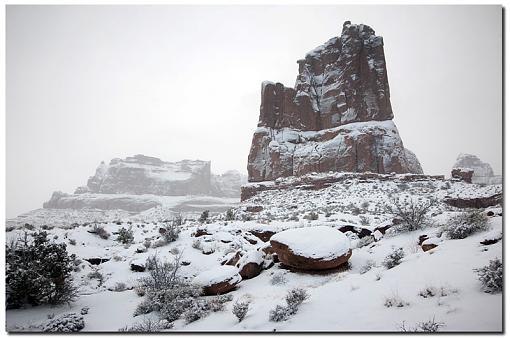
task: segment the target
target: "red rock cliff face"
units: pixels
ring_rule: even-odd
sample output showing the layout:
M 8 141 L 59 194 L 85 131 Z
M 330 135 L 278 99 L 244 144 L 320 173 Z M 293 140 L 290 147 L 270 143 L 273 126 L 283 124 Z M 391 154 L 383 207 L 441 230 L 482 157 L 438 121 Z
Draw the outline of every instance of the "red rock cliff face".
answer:
M 317 172 L 339 171 L 344 172 L 407 173 L 422 173 L 421 167 L 414 154 L 404 148 L 393 119 L 382 37 L 376 36 L 374 30 L 365 25 L 355 25 L 345 22 L 340 37 L 335 37 L 307 54 L 304 59 L 298 60 L 299 72 L 294 88 L 288 88 L 279 83 L 263 82 L 262 87 L 259 127 L 254 134 L 248 161 L 249 182 L 272 180 L 281 177 Z

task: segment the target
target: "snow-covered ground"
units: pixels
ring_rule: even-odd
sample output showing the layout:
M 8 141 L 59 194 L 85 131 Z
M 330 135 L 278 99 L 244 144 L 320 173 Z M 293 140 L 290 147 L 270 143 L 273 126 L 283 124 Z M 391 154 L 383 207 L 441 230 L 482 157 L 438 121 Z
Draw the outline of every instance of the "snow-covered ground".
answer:
M 89 232 L 91 226 L 83 222 L 70 226 L 76 218 L 69 218 L 69 225 L 64 225 L 64 218 L 54 210 L 44 216 L 46 225 L 52 225 L 54 220 L 59 227 L 47 230 L 55 242 L 66 242 L 68 251 L 82 260 L 72 277 L 80 289 L 80 296 L 73 304 L 55 307 L 41 306 L 6 311 L 7 329 L 11 331 L 27 331 L 48 320 L 48 315 L 80 311 L 84 307 L 89 307 L 83 331 L 115 331 L 142 321 L 146 317 L 158 318 L 156 314 L 133 316 L 136 307 L 143 299 L 132 289 L 147 272 L 135 272 L 130 269 L 130 263 L 141 263 L 156 253 L 161 259 L 172 260 L 177 248 L 186 264 L 179 273 L 191 279 L 206 271 L 220 267 L 222 262 L 238 250 L 250 253 L 268 245 L 249 231 L 268 231 L 277 232 L 289 229 L 320 226 L 337 228 L 343 225 L 354 225 L 371 230 L 391 222 L 394 217 L 383 208 L 391 194 L 414 199 L 434 199 L 439 202 L 432 211 L 433 223 L 422 230 L 398 233 L 389 231 L 377 241 L 358 248 L 361 241 L 354 233 L 347 233 L 352 251 L 349 268 L 319 273 L 302 272 L 286 269 L 277 263 L 250 280 L 242 280 L 231 294 L 234 300 L 227 303 L 224 311 L 215 312 L 188 325 L 181 319 L 175 321 L 173 331 L 401 331 L 402 327 L 411 329 L 418 323 L 434 319 L 443 325 L 439 331 L 502 331 L 502 294 L 485 293 L 473 269 L 487 265 L 489 260 L 502 257 L 502 241 L 487 246 L 479 243 L 487 238 L 492 238 L 502 232 L 502 207 L 486 208 L 484 212 L 493 211 L 494 215 L 488 218 L 489 228 L 458 241 L 443 237 L 430 241 L 439 245 L 425 253 L 418 244 L 419 236 L 425 234 L 434 239 L 450 217 L 463 211 L 441 203 L 442 199 L 458 195 L 470 196 L 501 192 L 501 186 L 481 186 L 437 180 L 403 183 L 391 181 L 338 183 L 321 190 L 306 190 L 266 191 L 240 204 L 234 211 L 236 220 L 226 221 L 224 213 L 211 215 L 208 223 L 199 223 L 197 215 L 189 214 L 176 241 L 157 248 L 150 247 L 146 253 L 136 252 L 148 239 L 154 244 L 160 235 L 159 230 L 168 214 L 159 214 L 155 209 L 134 215 L 103 215 L 100 223 L 111 235 L 107 241 Z M 309 295 L 296 314 L 282 322 L 269 321 L 269 312 L 278 304 L 283 305 L 288 291 L 295 287 L 305 288 Z M 239 323 L 230 310 L 237 299 L 250 300 L 250 306 L 245 319 Z M 401 264 L 388 270 L 382 263 L 385 257 L 396 248 L 403 248 L 405 255 Z M 133 227 L 134 244 L 123 245 L 116 241 L 116 232 L 122 227 Z M 402 307 L 385 307 L 388 297 L 401 301 Z M 419 293 L 427 288 L 443 292 L 426 298 Z M 20 235 L 24 229 L 15 229 L 7 232 L 7 241 Z M 102 264 L 94 265 L 85 260 L 92 258 L 109 259 Z M 112 291 L 118 283 L 124 283 L 128 289 L 120 292 Z M 103 281 L 88 276 L 96 270 L 102 275 Z M 262 208 L 260 212 L 247 212 L 255 206 Z M 197 230 L 206 231 L 205 235 L 195 236 Z M 374 267 L 367 271 L 367 263 Z M 320 248 L 321 239 L 315 245 Z M 317 218 L 310 215 L 317 212 Z

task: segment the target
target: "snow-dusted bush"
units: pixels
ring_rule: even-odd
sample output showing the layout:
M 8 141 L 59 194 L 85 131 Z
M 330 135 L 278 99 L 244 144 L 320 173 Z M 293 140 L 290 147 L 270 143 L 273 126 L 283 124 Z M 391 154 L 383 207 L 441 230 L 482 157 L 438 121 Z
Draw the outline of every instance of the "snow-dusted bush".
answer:
M 69 244 L 74 246 L 75 244 L 76 246 L 76 242 L 77 243 L 75 239 L 69 239 Z
M 180 266 L 181 254 L 176 256 L 174 262 L 170 263 L 161 261 L 155 257 L 149 258 L 150 265 L 149 276 L 140 279 L 140 288 L 145 289 L 145 299 L 138 307 L 135 314 L 140 314 L 149 313 L 153 311 L 159 311 L 161 316 L 170 322 L 176 320 L 191 307 L 197 307 L 194 302 L 199 296 L 201 292 L 201 288 L 190 283 L 181 278 L 177 273 Z
M 277 272 L 273 274 L 270 280 L 270 283 L 273 285 L 283 285 L 287 283 L 287 278 L 286 278 L 284 273 L 279 273 Z
M 436 287 L 434 286 L 428 286 L 423 289 L 419 291 L 418 295 L 424 298 L 428 298 L 437 296 L 442 297 L 458 293 L 458 290 L 456 289 L 445 286 Z
M 116 240 L 124 244 L 129 244 L 133 243 L 134 239 L 132 228 L 133 227 L 129 227 L 129 229 L 125 228 L 126 227 L 121 227 L 118 232 L 118 235 Z
M 274 309 L 270 311 L 269 316 L 269 320 L 274 322 L 285 321 L 291 316 L 297 313 L 299 307 L 309 296 L 305 290 L 301 288 L 294 288 L 287 293 L 286 298 L 287 306 L 277 305 Z
M 198 298 L 192 301 L 191 305 L 183 314 L 186 323 L 190 323 L 205 317 L 212 312 L 224 311 L 225 307 L 225 303 L 226 303 L 232 300 L 232 296 L 228 295 L 221 296 L 217 296 L 212 298 Z
M 409 305 L 409 303 L 402 299 L 399 295 L 395 293 L 394 295 L 385 298 L 384 306 L 389 308 L 392 307 L 404 307 Z
M 382 263 L 387 269 L 390 269 L 400 264 L 405 255 L 405 254 L 402 248 L 395 248 L 390 254 L 386 256 Z
M 376 266 L 376 265 L 375 261 L 371 260 L 367 260 L 365 264 L 360 268 L 360 274 L 364 274 L 371 270 L 372 268 Z
M 164 226 L 165 232 L 163 233 L 163 237 L 167 244 L 168 243 L 173 242 L 177 240 L 179 236 L 180 231 L 179 227 L 180 226 L 175 223 L 168 223 Z
M 104 277 L 100 271 L 96 268 L 97 269 L 95 269 L 87 275 L 88 278 L 92 280 L 93 279 L 97 279 L 99 282 L 99 286 L 101 286 L 104 281 Z
M 126 327 L 119 329 L 119 332 L 134 332 L 143 333 L 158 332 L 162 330 L 169 329 L 173 328 L 173 324 L 169 323 L 168 321 L 162 320 L 155 320 L 146 316 L 142 321 L 134 324 L 129 327 Z
M 93 233 L 97 234 L 99 237 L 105 240 L 109 239 L 110 235 L 110 233 L 106 231 L 104 227 L 97 224 L 96 223 L 93 227 Z
M 284 321 L 289 319 L 290 315 L 289 308 L 285 306 L 279 305 L 277 305 L 274 309 L 270 310 L 269 316 L 269 320 L 275 322 L 279 322 Z
M 469 236 L 474 233 L 487 229 L 488 225 L 488 221 L 486 214 L 479 210 L 471 210 L 454 216 L 449 219 L 446 225 L 442 229 L 449 239 L 463 239 Z
M 208 220 L 209 216 L 209 210 L 206 210 L 202 212 L 200 218 L 199 217 L 199 222 L 204 223 Z
M 240 300 L 236 301 L 232 308 L 232 313 L 235 315 L 239 322 L 241 322 L 245 317 L 249 309 L 249 306 L 250 302 L 248 301 L 238 301 Z
M 400 328 L 402 332 L 420 332 L 431 333 L 438 332 L 440 328 L 445 327 L 444 323 L 439 322 L 435 321 L 435 318 L 431 318 L 433 319 L 423 322 L 418 322 L 414 328 L 408 328 L 405 326 L 405 322 L 403 322 Z
M 75 313 L 67 313 L 55 318 L 50 320 L 46 323 L 42 325 L 42 332 L 77 332 L 83 329 L 85 325 L 83 316 Z
M 113 291 L 116 292 L 122 292 L 127 290 L 127 285 L 123 282 L 116 282 L 114 286 L 110 289 Z
M 304 289 L 300 288 L 294 288 L 287 293 L 286 298 L 287 305 L 293 310 L 295 311 L 291 314 L 293 314 L 297 311 L 298 307 L 307 299 L 309 298 L 309 294 Z
M 373 236 L 366 236 L 362 238 L 357 242 L 357 247 L 360 248 L 361 248 L 368 245 L 373 243 L 375 240 Z
M 225 220 L 230 221 L 235 219 L 234 213 L 232 208 L 231 208 L 226 211 Z
M 45 231 L 30 234 L 25 233 L 25 237 L 6 246 L 6 308 L 17 308 L 26 303 L 34 305 L 47 304 L 59 304 L 73 301 L 77 294 L 77 288 L 73 285 L 71 273 L 74 267 L 75 255 L 68 255 L 65 243 L 56 244 L 48 239 Z
M 302 218 L 309 220 L 318 220 L 319 216 L 316 212 L 312 211 L 310 212 Z
M 488 265 L 480 268 L 474 269 L 478 276 L 478 278 L 481 282 L 485 292 L 490 293 L 495 293 L 502 292 L 503 288 L 503 265 L 502 261 L 498 258 L 490 261 Z
M 402 221 L 399 225 L 393 227 L 392 229 L 398 232 L 413 231 L 421 229 L 431 224 L 431 220 L 429 214 L 430 209 L 435 205 L 435 201 L 431 199 L 422 200 L 410 198 L 405 199 L 391 198 L 390 203 L 385 206 L 386 212 L 391 214 Z

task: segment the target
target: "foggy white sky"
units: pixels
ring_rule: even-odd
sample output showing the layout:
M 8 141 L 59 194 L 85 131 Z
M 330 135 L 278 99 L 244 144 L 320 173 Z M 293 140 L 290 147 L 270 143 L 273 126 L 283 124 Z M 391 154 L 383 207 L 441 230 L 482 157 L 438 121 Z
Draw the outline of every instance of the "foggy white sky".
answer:
M 405 146 L 415 152 L 427 174 L 448 174 L 459 152 L 476 154 L 493 166 L 495 173 L 502 174 L 502 15 L 500 6 L 138 6 L 7 6 L 7 41 L 6 187 L 7 218 L 41 207 L 55 189 L 71 193 L 92 175 L 100 161 L 142 153 L 172 162 L 186 158 L 211 160 L 214 173 L 235 169 L 245 172 L 252 135 L 258 120 L 260 100 L 260 83 L 264 80 L 278 81 L 293 87 L 297 72 L 297 61 L 308 51 L 340 33 L 344 20 L 370 25 L 384 40 L 394 118 Z

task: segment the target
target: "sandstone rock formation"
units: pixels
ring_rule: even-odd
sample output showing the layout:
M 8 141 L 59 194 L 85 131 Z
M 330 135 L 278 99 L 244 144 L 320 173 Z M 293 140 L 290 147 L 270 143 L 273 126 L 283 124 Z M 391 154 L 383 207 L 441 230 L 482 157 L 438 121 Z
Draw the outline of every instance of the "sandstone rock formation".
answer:
M 254 134 L 248 160 L 248 181 L 253 182 L 269 180 L 287 176 L 297 176 L 312 172 L 338 171 L 342 172 L 409 173 L 423 173 L 415 154 L 404 148 L 396 127 L 392 121 L 393 116 L 382 39 L 367 25 L 354 25 L 347 21 L 340 37 L 335 37 L 307 54 L 304 59 L 298 61 L 299 73 L 294 88 L 288 88 L 279 83 L 263 82 L 262 95 L 258 128 Z
M 339 232 L 333 228 L 325 226 L 310 227 L 295 229 L 290 229 L 276 234 L 270 238 L 271 248 L 277 255 L 280 262 L 287 266 L 300 270 L 325 270 L 335 268 L 347 262 L 352 253 L 349 240 L 343 233 Z
M 177 162 L 166 162 L 157 158 L 139 155 L 123 159 L 115 158 L 108 165 L 102 161 L 94 175 L 89 178 L 86 186 L 78 187 L 72 195 L 61 192 L 54 192 L 50 200 L 43 204 L 43 208 L 68 209 L 92 209 L 111 210 L 120 209 L 133 212 L 140 212 L 148 209 L 166 204 L 164 197 L 172 196 L 189 197 L 189 205 L 186 200 L 172 202 L 178 204 L 171 208 L 177 211 L 191 211 L 209 209 L 225 210 L 230 206 L 223 206 L 219 198 L 238 198 L 240 194 L 240 186 L 246 182 L 246 177 L 236 171 L 228 171 L 221 175 L 211 174 L 210 161 L 192 160 L 185 160 Z M 193 196 L 210 196 L 199 200 L 193 200 Z M 214 205 L 211 207 L 204 206 L 210 204 Z
M 236 286 L 242 279 L 238 272 L 238 269 L 232 266 L 226 265 L 224 266 L 220 266 L 203 272 L 193 279 L 193 282 L 197 284 L 203 288 L 203 293 L 206 295 L 214 295 L 223 294 L 233 290 Z
M 473 172 L 471 180 L 472 183 L 481 184 L 500 184 L 502 181 L 500 177 L 494 175 L 493 169 L 489 164 L 482 161 L 475 155 L 461 153 L 457 158 L 452 170 L 452 177 L 459 172 L 466 172 L 470 170 Z

